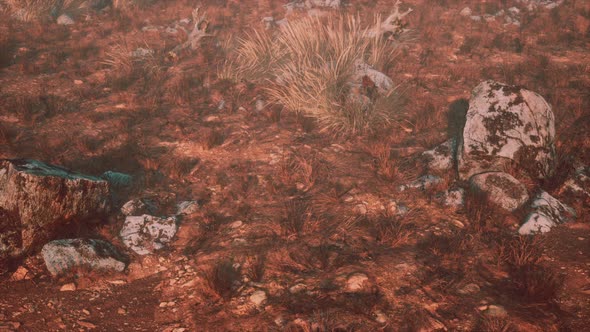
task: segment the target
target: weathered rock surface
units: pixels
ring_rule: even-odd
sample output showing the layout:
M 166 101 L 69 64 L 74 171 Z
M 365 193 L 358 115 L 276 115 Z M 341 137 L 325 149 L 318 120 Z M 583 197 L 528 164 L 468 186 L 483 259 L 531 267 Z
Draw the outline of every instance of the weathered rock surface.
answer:
M 448 171 L 452 169 L 454 165 L 454 158 L 456 154 L 456 139 L 450 139 L 445 142 L 434 148 L 435 149 L 428 150 L 422 153 L 422 156 L 425 160 L 427 164 L 428 169 L 435 172 Z
M 25 253 L 44 243 L 56 237 L 64 228 L 73 223 L 82 223 L 90 219 L 99 217 L 108 212 L 110 200 L 109 184 L 99 178 L 76 173 L 60 167 L 46 164 L 35 160 L 0 160 L 0 241 L 0 257 L 15 257 Z
M 141 216 L 128 216 L 120 232 L 120 235 L 125 245 L 140 255 L 146 255 L 163 248 L 169 243 L 177 232 L 176 217 L 161 218 L 149 215 L 143 215 Z
M 355 73 L 353 79 L 354 84 L 361 86 L 363 82 L 363 78 L 367 77 L 369 79 L 374 83 L 379 93 L 385 94 L 391 90 L 394 86 L 392 79 L 383 73 L 375 69 L 368 64 L 362 61 L 357 61 L 355 64 Z
M 58 276 L 64 274 L 73 269 L 78 268 L 90 269 L 96 271 L 102 271 L 121 272 L 125 269 L 127 262 L 126 257 L 119 253 L 116 248 L 106 241 L 94 239 L 65 239 L 52 241 L 44 245 L 41 252 L 47 268 L 52 276 Z
M 437 176 L 429 174 L 422 176 L 410 183 L 400 186 L 399 189 L 400 191 L 404 191 L 408 189 L 412 189 L 427 190 L 442 182 L 442 179 Z
M 573 199 L 578 200 L 582 200 L 590 203 L 590 167 L 586 167 L 581 165 L 575 168 L 575 172 L 569 177 L 566 180 L 560 188 L 558 194 L 565 196 L 569 196 Z
M 126 216 L 140 216 L 146 214 L 152 214 L 156 213 L 157 209 L 155 204 L 149 200 L 145 199 L 133 199 L 124 204 L 121 208 L 121 213 Z
M 487 171 L 502 171 L 502 166 L 514 160 L 534 178 L 544 178 L 553 174 L 556 156 L 554 143 L 555 133 L 554 116 L 550 106 L 541 96 L 533 92 L 515 86 L 511 86 L 491 81 L 484 81 L 473 90 L 462 138 L 458 148 L 458 167 L 460 177 L 465 180 L 469 179 L 472 175 Z
M 564 204 L 546 192 L 541 191 L 534 199 L 531 205 L 532 211 L 525 219 L 525 221 L 519 229 L 519 233 L 523 235 L 541 232 L 542 233 L 548 232 L 552 227 L 569 221 L 575 219 L 576 213 L 574 209 Z
M 176 215 L 190 215 L 195 213 L 199 211 L 199 205 L 197 201 L 184 201 L 177 204 L 177 211 Z
M 57 19 L 57 24 L 62 25 L 73 25 L 75 22 L 71 17 L 66 14 L 61 14 Z
M 508 212 L 513 212 L 527 202 L 529 197 L 526 187 L 509 174 L 501 172 L 487 172 L 472 176 L 470 183 L 470 190 L 476 193 L 483 194 L 489 204 L 494 207 L 499 208 Z

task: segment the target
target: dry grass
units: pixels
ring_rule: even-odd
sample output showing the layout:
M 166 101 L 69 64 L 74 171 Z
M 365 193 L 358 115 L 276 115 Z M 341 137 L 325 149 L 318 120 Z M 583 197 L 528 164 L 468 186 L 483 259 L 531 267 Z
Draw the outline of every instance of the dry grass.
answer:
M 499 256 L 505 263 L 514 268 L 519 268 L 537 265 L 543 253 L 545 240 L 542 236 L 517 236 L 500 245 L 499 251 Z
M 285 26 L 275 35 L 265 31 L 255 31 L 240 39 L 234 58 L 229 60 L 218 73 L 223 78 L 238 80 L 246 79 L 258 83 L 265 84 L 267 93 L 272 101 L 290 110 L 315 119 L 318 123 L 321 131 L 339 135 L 360 134 L 377 130 L 394 122 L 400 114 L 400 103 L 398 94 L 395 88 L 380 94 L 370 93 L 374 84 L 369 78 L 367 86 L 353 83 L 359 61 L 367 63 L 379 71 L 390 65 L 397 44 L 379 35 L 370 38 L 367 29 L 362 28 L 358 18 L 350 15 L 327 19 L 326 23 L 317 18 L 302 19 Z
M 141 77 L 150 78 L 156 81 L 160 78 L 161 67 L 153 49 L 148 46 L 145 42 L 141 46 L 132 45 L 123 40 L 116 43 L 107 51 L 104 58 L 101 63 L 110 69 L 110 79 L 114 88 L 119 89 L 123 89 L 129 86 L 137 79 Z M 144 49 L 146 53 L 140 54 L 133 54 L 139 48 Z
M 88 9 L 86 0 L 3 0 L 12 16 L 17 19 L 24 22 L 30 22 L 39 20 L 46 21 L 56 18 L 65 13 L 73 18 Z

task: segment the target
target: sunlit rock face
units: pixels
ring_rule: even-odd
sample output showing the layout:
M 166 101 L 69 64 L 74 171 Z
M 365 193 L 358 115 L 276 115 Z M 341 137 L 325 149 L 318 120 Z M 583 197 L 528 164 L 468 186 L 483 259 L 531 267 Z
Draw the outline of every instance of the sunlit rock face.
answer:
M 484 81 L 473 90 L 462 138 L 458 150 L 458 168 L 461 179 L 468 180 L 472 175 L 487 171 L 501 171 L 508 164 L 513 161 L 528 172 L 530 176 L 541 179 L 551 175 L 554 171 L 556 155 L 554 146 L 555 132 L 554 116 L 550 106 L 540 95 L 524 89 L 491 81 Z
M 43 246 L 41 253 L 47 268 L 52 276 L 56 276 L 63 275 L 74 269 L 88 269 L 93 271 L 108 272 L 121 272 L 125 269 L 127 262 L 127 258 L 118 252 L 114 246 L 106 241 L 95 239 L 63 239 L 49 242 Z
M 526 217 L 524 222 L 519 229 L 519 233 L 523 235 L 528 235 L 536 233 L 544 233 L 549 231 L 552 227 L 576 219 L 576 213 L 574 209 L 562 203 L 551 195 L 544 191 L 540 191 L 535 197 L 531 205 L 532 210 Z
M 95 177 L 79 174 L 60 167 L 46 164 L 38 161 L 21 159 L 17 160 L 0 160 L 0 215 L 7 216 L 0 219 L 0 259 L 4 257 L 15 257 L 24 254 L 57 237 L 63 231 L 74 223 L 80 224 L 106 214 L 110 205 L 110 194 L 108 182 Z

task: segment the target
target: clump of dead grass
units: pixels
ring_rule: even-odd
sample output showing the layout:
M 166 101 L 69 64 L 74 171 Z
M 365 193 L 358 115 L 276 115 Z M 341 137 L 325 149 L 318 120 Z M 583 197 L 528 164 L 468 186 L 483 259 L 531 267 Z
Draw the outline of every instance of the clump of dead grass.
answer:
M 360 134 L 376 130 L 392 123 L 399 117 L 401 105 L 396 87 L 374 94 L 375 83 L 365 76 L 362 84 L 355 82 L 359 65 L 367 64 L 378 70 L 384 70 L 392 60 L 398 44 L 378 33 L 369 33 L 377 29 L 381 23 L 378 17 L 372 29 L 363 28 L 358 17 L 349 15 L 334 17 L 324 20 L 317 18 L 307 18 L 296 21 L 284 26 L 276 33 L 255 30 L 239 40 L 233 57 L 228 60 L 218 73 L 221 79 L 248 80 L 265 85 L 265 90 L 272 101 L 291 111 L 300 113 L 317 121 L 321 131 L 339 135 Z
M 4 0 L 3 2 L 6 7 L 8 12 L 16 19 L 25 22 L 40 21 L 49 21 L 58 17 L 63 14 L 65 14 L 74 17 L 88 9 L 88 1 L 84 0 Z
M 127 87 L 140 77 L 145 77 L 156 80 L 160 78 L 161 71 L 161 67 L 156 56 L 156 52 L 145 43 L 140 48 L 130 44 L 125 41 L 119 41 L 112 46 L 105 54 L 105 56 L 101 63 L 105 66 L 110 69 L 110 73 L 109 78 L 114 88 L 123 89 Z M 140 49 L 144 52 L 137 53 Z

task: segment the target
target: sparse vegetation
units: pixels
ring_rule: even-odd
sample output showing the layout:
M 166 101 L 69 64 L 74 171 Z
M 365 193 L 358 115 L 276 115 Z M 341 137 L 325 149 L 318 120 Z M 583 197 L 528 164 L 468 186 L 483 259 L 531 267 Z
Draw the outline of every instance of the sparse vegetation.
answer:
M 380 94 L 366 90 L 376 89 L 374 82 L 366 76 L 367 81 L 355 83 L 355 78 L 362 63 L 366 63 L 382 71 L 392 60 L 397 44 L 379 34 L 371 35 L 368 30 L 361 27 L 360 18 L 352 16 L 342 16 L 324 21 L 317 18 L 304 19 L 285 25 L 275 37 L 270 32 L 255 30 L 239 41 L 235 59 L 230 60 L 220 72 L 222 78 L 245 79 L 266 85 L 265 90 L 272 100 L 291 111 L 302 113 L 317 120 L 321 130 L 335 134 L 359 134 L 377 130 L 392 123 L 401 116 L 402 111 L 397 90 L 393 85 Z M 376 23 L 375 29 L 378 29 L 380 23 Z

